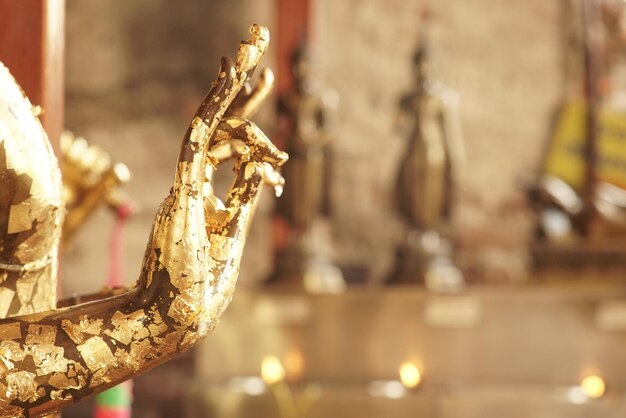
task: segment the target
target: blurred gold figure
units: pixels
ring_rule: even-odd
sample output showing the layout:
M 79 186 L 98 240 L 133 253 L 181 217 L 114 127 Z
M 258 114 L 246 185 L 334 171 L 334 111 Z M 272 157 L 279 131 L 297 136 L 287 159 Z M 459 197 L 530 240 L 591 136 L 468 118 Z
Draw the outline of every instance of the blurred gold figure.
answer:
M 397 181 L 397 208 L 411 231 L 406 244 L 399 255 L 399 265 L 390 280 L 402 282 L 420 282 L 426 280 L 427 286 L 437 289 L 458 288 L 462 282 L 459 271 L 450 262 L 450 245 L 441 235 L 449 229 L 458 172 L 464 157 L 459 119 L 457 111 L 459 99 L 457 93 L 432 76 L 431 52 L 428 43 L 422 42 L 414 57 L 413 64 L 416 84 L 414 90 L 400 100 L 400 123 L 409 134 Z
M 107 152 L 95 145 L 89 145 L 83 137 L 75 137 L 71 132 L 67 131 L 61 135 L 60 141 L 62 158 L 61 159 L 61 171 L 63 179 L 63 194 L 66 210 L 66 214 L 63 225 L 62 238 L 65 244 L 69 243 L 76 231 L 94 212 L 100 204 L 105 203 L 114 211 L 118 210 L 124 202 L 129 202 L 129 198 L 120 186 L 130 181 L 131 174 L 126 165 L 119 162 L 113 162 Z
M 287 149 L 292 159 L 282 168 L 286 178 L 291 179 L 285 187 L 285 192 L 278 211 L 290 224 L 295 229 L 300 232 L 306 231 L 316 219 L 329 213 L 330 200 L 329 195 L 330 147 L 332 126 L 336 117 L 337 95 L 333 90 L 322 89 L 312 75 L 310 51 L 303 45 L 292 53 L 292 72 L 294 80 L 294 88 L 279 99 L 278 108 L 279 116 L 284 119 L 287 125 Z
M 305 289 L 314 293 L 334 293 L 343 291 L 345 285 L 342 273 L 332 262 L 330 254 L 331 238 L 324 223 L 330 212 L 331 134 L 336 117 L 338 97 L 334 90 L 322 88 L 314 77 L 310 52 L 305 45 L 301 45 L 292 54 L 292 73 L 294 80 L 294 88 L 279 98 L 278 111 L 287 139 L 287 151 L 291 158 L 282 171 L 287 181 L 284 195 L 276 211 L 287 223 L 290 231 L 286 248 L 280 251 L 276 259 L 277 264 L 276 271 L 270 282 L 290 282 L 304 285 Z

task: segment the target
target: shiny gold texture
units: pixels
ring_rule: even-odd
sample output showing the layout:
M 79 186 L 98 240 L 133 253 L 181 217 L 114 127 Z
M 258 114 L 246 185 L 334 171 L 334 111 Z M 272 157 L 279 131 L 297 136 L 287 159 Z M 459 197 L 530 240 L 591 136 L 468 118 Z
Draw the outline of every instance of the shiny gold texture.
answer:
M 12 302 L 15 295 L 15 291 L 11 289 L 5 288 L 0 288 L 0 317 L 6 317 L 9 310 Z
M 7 389 L 6 396 L 10 399 L 16 399 L 22 402 L 28 402 L 32 403 L 38 399 L 42 390 L 38 391 L 36 382 L 35 381 L 35 374 L 25 371 L 18 371 L 16 372 L 12 372 L 6 375 Z
M 55 263 L 63 210 L 58 170 L 40 125 L 30 110 L 30 106 L 19 92 L 22 108 L 12 114 L 22 115 L 28 106 L 29 121 L 13 121 L 4 109 L 7 86 L 14 97 L 18 88 L 4 67 L 0 68 L 0 162 L 0 281 L 0 308 L 8 309 L 7 318 L 0 320 L 0 416 L 32 416 L 52 413 L 71 403 L 100 392 L 159 364 L 191 347 L 213 330 L 233 296 L 246 235 L 263 183 L 280 188 L 284 182 L 277 169 L 288 158 L 248 119 L 258 107 L 272 83 L 268 72 L 255 90 L 246 83 L 268 47 L 269 33 L 265 27 L 254 25 L 251 29 L 252 39 L 241 43 L 236 62 L 224 57 L 216 80 L 192 120 L 182 143 L 172 188 L 159 209 L 151 231 L 140 277 L 135 287 L 125 292 L 112 291 L 84 297 L 88 302 L 76 305 L 61 300 L 63 308 L 55 309 Z M 235 179 L 223 203 L 213 192 L 213 175 L 223 161 L 235 158 Z M 97 162 L 97 154 L 79 141 L 68 148 L 70 155 Z M 22 211 L 11 214 L 12 207 L 29 201 L 31 209 L 27 219 Z M 21 129 L 37 132 L 40 143 L 20 142 L 28 134 Z M 32 153 L 39 159 L 37 168 L 27 164 L 24 153 Z M 11 215 L 11 231 L 26 228 L 29 219 L 33 221 L 27 232 L 7 232 Z M 35 151 L 18 149 L 30 145 Z M 14 124 L 7 130 L 5 119 Z M 15 290 L 15 296 L 1 289 Z
M 113 162 L 110 157 L 105 151 L 94 145 L 89 145 L 84 138 L 75 137 L 71 132 L 67 131 L 62 134 L 60 141 L 62 158 L 61 169 L 63 180 L 63 193 L 67 211 L 66 217 L 63 225 L 63 239 L 66 244 L 100 204 L 104 202 L 113 210 L 117 210 L 123 202 L 128 200 L 120 186 L 130 181 L 130 172 L 124 164 Z
M 103 323 L 102 319 L 91 320 L 86 316 L 84 315 L 79 318 L 79 322 L 77 324 L 73 324 L 70 320 L 65 320 L 61 321 L 61 327 L 72 340 L 77 344 L 83 343 L 85 339 L 91 336 L 100 334 L 102 329 Z
M 109 347 L 102 338 L 98 336 L 93 336 L 82 344 L 77 346 L 77 348 L 87 366 L 92 372 L 96 372 L 101 369 L 109 367 L 115 363 L 115 359 Z
M 146 316 L 143 310 L 139 310 L 127 315 L 117 311 L 113 316 L 111 320 L 112 325 L 116 328 L 112 330 L 105 330 L 104 333 L 125 345 L 129 345 L 134 340 L 144 339 L 150 335 L 150 329 L 144 326 L 144 322 L 146 321 Z
M 56 337 L 57 329 L 53 326 L 34 324 L 28 326 L 28 334 L 24 343 L 28 346 L 35 344 L 49 345 L 53 345 L 55 341 Z
M 11 322 L 13 323 L 8 323 L 0 325 L 0 340 L 3 341 L 16 339 L 20 339 L 22 334 L 20 324 L 16 322 Z
M 61 176 L 57 161 L 42 126 L 32 113 L 32 107 L 7 69 L 0 63 L 0 274 L 2 278 L 0 298 L 0 312 L 6 316 L 31 313 L 54 308 L 56 300 L 56 261 L 63 217 L 63 202 L 61 192 Z M 42 275 L 46 277 L 47 286 L 44 292 L 33 291 L 38 279 Z

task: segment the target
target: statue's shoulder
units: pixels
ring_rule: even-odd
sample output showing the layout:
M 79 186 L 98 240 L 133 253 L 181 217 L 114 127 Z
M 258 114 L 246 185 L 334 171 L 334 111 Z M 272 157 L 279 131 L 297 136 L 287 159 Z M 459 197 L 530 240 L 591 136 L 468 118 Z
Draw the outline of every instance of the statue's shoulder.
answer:
M 47 136 L 30 102 L 8 69 L 0 61 L 0 153 L 2 157 L 0 164 L 0 172 L 10 170 L 17 175 L 24 174 L 30 178 L 27 192 L 33 191 L 33 199 L 53 200 L 60 205 L 61 198 L 60 185 L 60 169 Z
M 63 216 L 63 206 L 60 171 L 58 163 L 43 127 L 34 113 L 32 105 L 16 81 L 5 66 L 0 63 L 0 178 L 2 182 L 0 188 L 0 245 L 6 253 L 11 248 L 14 253 L 25 255 L 21 261 L 25 263 L 47 254 L 59 235 Z
M 430 98 L 440 103 L 442 107 L 455 107 L 459 105 L 460 99 L 458 92 L 451 87 L 447 85 L 439 80 L 434 80 L 429 83 L 427 88 L 425 89 Z

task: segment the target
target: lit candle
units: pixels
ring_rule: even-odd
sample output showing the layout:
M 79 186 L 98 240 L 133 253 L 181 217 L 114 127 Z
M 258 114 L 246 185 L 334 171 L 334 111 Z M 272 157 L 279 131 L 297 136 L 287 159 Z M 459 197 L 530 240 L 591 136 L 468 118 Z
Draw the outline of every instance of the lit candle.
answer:
M 590 375 L 592 376 L 585 377 L 581 382 L 580 386 L 588 397 L 596 399 L 602 397 L 605 392 L 605 383 L 603 379 L 599 376 L 595 375 Z
M 280 361 L 277 357 L 273 356 L 267 356 L 262 360 L 261 369 L 261 376 L 264 382 L 268 385 L 273 385 L 278 383 L 284 380 L 285 375 L 285 371 Z
M 415 388 L 421 383 L 422 379 L 422 375 L 418 367 L 414 363 L 410 362 L 405 362 L 401 364 L 399 371 L 400 379 L 403 385 L 408 388 Z

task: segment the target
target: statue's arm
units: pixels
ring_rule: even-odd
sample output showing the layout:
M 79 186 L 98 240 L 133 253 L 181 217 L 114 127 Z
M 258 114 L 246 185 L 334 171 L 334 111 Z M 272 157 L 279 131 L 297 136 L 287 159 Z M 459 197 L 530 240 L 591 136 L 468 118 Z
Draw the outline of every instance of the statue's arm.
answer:
M 241 44 L 236 64 L 224 59 L 218 78 L 200 107 L 183 140 L 172 191 L 162 204 L 154 221 L 140 277 L 135 287 L 121 294 L 94 301 L 38 313 L 0 319 L 0 416 L 36 416 L 56 411 L 65 406 L 106 389 L 160 364 L 193 346 L 213 329 L 230 300 L 236 282 L 238 269 L 231 267 L 239 265 L 248 224 L 252 215 L 266 164 L 280 165 L 286 158 L 264 136 L 250 145 L 250 158 L 238 166 L 236 180 L 230 191 L 226 205 L 239 213 L 222 229 L 208 228 L 201 186 L 206 182 L 207 152 L 214 144 L 213 134 L 222 121 L 226 110 L 260 60 L 267 46 L 268 36 L 267 29 L 253 25 L 252 39 Z

